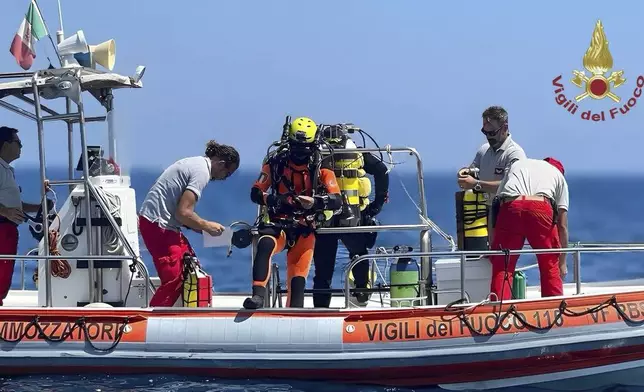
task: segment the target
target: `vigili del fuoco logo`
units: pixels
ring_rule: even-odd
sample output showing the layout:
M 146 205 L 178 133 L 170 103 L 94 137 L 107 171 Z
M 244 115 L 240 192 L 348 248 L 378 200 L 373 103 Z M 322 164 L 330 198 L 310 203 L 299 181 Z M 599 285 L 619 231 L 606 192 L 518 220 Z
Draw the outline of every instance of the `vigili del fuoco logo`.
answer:
M 562 74 L 558 76 L 551 81 L 554 88 L 555 102 L 572 115 L 578 115 L 584 120 L 601 121 L 612 120 L 627 114 L 636 104 L 641 95 L 644 84 L 644 76 L 638 76 L 630 98 L 622 100 L 621 94 L 628 93 L 629 89 L 625 85 L 627 80 L 623 70 L 613 71 L 606 77 L 607 73 L 613 69 L 613 58 L 609 50 L 609 45 L 601 21 L 598 19 L 593 32 L 590 45 L 583 57 L 583 65 L 590 75 L 583 71 L 574 70 L 571 82 L 580 89 L 579 94 L 574 97 L 574 101 L 565 95 L 568 91 L 564 87 Z M 594 112 L 590 110 L 580 110 L 580 102 L 588 98 L 598 100 L 611 99 L 614 106 L 607 111 Z

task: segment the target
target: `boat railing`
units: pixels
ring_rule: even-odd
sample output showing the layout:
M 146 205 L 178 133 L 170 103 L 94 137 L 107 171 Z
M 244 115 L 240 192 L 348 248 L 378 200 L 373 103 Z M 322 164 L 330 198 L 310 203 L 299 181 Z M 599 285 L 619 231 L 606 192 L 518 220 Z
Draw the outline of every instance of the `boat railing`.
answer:
M 21 290 L 25 290 L 25 284 L 26 264 L 25 264 L 27 260 L 25 259 L 21 259 Z M 37 254 L 39 249 L 37 247 L 32 249 L 31 249 L 24 255 L 29 256 L 35 254 Z M 36 261 L 36 258 L 32 259 Z
M 441 257 L 452 257 L 456 256 L 460 258 L 460 290 L 455 290 L 460 292 L 461 298 L 470 300 L 466 294 L 465 279 L 466 281 L 465 263 L 473 261 L 484 257 L 495 256 L 531 254 L 564 253 L 573 255 L 573 277 L 575 282 L 577 295 L 581 293 L 581 253 L 605 253 L 628 252 L 639 252 L 644 251 L 644 244 L 593 244 L 575 243 L 572 247 L 564 248 L 542 249 L 531 249 L 509 250 L 508 251 L 498 250 L 454 251 L 410 252 L 393 254 L 387 256 L 394 257 L 404 257 L 408 258 L 419 257 L 426 257 L 430 258 Z M 382 254 L 374 253 L 356 257 L 350 261 L 345 270 L 344 283 L 345 308 L 350 308 L 350 303 L 351 291 L 356 291 L 350 287 L 349 273 L 357 264 L 365 260 L 372 260 L 382 258 Z M 431 292 L 429 298 L 421 296 L 415 300 L 420 300 L 426 304 L 433 304 L 433 295 Z M 419 286 L 422 282 L 422 276 L 419 282 Z M 395 300 L 403 300 L 403 298 L 398 298 Z
M 64 121 L 67 125 L 69 179 L 58 181 L 48 181 L 50 186 L 68 185 L 71 193 L 75 185 L 84 185 L 86 224 L 87 256 L 52 256 L 49 252 L 49 219 L 43 219 L 42 232 L 46 234 L 42 237 L 43 255 L 38 255 L 36 259 L 45 261 L 46 307 L 52 307 L 51 260 L 88 260 L 88 278 L 89 302 L 102 301 L 102 291 L 96 281 L 94 260 L 132 260 L 135 266 L 144 274 L 146 307 L 149 300 L 149 291 L 151 284 L 148 271 L 140 256 L 135 253 L 132 247 L 90 180 L 88 150 L 86 134 L 86 122 L 108 121 L 108 145 L 111 157 L 116 160 L 115 137 L 113 133 L 113 88 L 140 87 L 140 78 L 124 77 L 120 75 L 82 68 L 64 68 L 25 72 L 0 74 L 0 79 L 21 79 L 13 82 L 0 84 L 0 106 L 35 121 L 37 125 L 41 190 L 41 206 L 44 218 L 49 216 L 45 185 L 47 181 L 45 164 L 44 123 L 51 121 Z M 124 247 L 126 255 L 94 255 L 93 248 L 92 214 L 90 201 L 92 197 L 99 204 L 99 209 L 111 225 Z M 82 91 L 89 91 L 112 116 L 86 117 Z M 74 179 L 73 128 L 74 123 L 79 123 L 81 150 L 82 179 Z M 46 91 L 51 99 L 64 98 L 66 103 L 66 113 L 59 113 L 42 104 L 40 94 Z M 8 96 L 12 96 L 33 106 L 34 114 L 3 99 Z M 33 256 L 11 255 L 0 255 L 0 259 L 33 259 Z M 24 94 L 34 94 L 32 99 Z M 76 110 L 71 109 L 75 102 Z
M 425 195 L 424 173 L 422 157 L 414 147 L 396 147 L 386 146 L 375 148 L 350 148 L 342 149 L 342 153 L 384 153 L 388 154 L 397 153 L 407 153 L 415 158 L 416 164 L 419 205 L 417 206 L 420 220 L 418 224 L 393 224 L 373 226 L 338 227 L 316 228 L 316 235 L 335 234 L 364 233 L 391 231 L 418 231 L 420 235 L 419 244 L 421 252 L 428 252 L 432 250 L 432 242 L 431 235 L 433 230 L 441 235 L 454 246 L 452 238 L 448 236 L 433 222 L 427 217 L 427 205 Z M 431 260 L 427 257 L 421 257 L 420 268 L 421 279 L 422 283 L 420 287 L 421 292 L 427 292 L 428 288 L 433 284 L 431 270 L 432 272 Z M 267 294 L 265 298 L 265 306 L 271 306 L 279 297 L 279 291 L 275 287 L 275 280 L 272 275 L 268 285 Z M 256 240 L 252 244 L 251 269 L 254 262 L 254 257 L 256 250 Z M 320 152 L 324 155 L 332 154 L 332 150 L 323 147 Z M 258 207 L 258 216 L 261 212 L 261 207 Z
M 108 260 L 131 260 L 139 269 L 146 283 L 145 292 L 145 299 L 148 304 L 149 288 L 153 287 L 147 266 L 141 259 L 139 255 L 137 255 L 114 218 L 111 214 L 107 213 L 108 209 L 101 197 L 98 197 L 98 193 L 95 187 L 92 183 L 81 180 L 64 180 L 60 181 L 50 181 L 48 185 L 58 185 L 87 184 L 91 192 L 112 228 L 126 249 L 126 255 L 117 255 Z M 75 257 L 67 256 L 56 258 L 44 258 L 40 256 L 28 258 L 20 258 L 21 262 L 21 289 L 25 290 L 25 262 L 28 260 L 37 260 L 42 259 L 47 260 L 48 265 L 50 260 L 58 260 L 62 259 L 67 260 L 83 260 L 89 257 L 88 255 Z M 38 254 L 38 248 L 33 248 L 25 254 L 25 257 Z M 92 261 L 102 259 L 92 255 Z M 19 259 L 15 255 L 7 258 Z M 48 288 L 47 297 L 51 294 Z M 0 255 L 0 260 L 5 257 Z M 46 270 L 50 271 L 49 266 Z M 103 261 L 108 259 L 102 258 Z

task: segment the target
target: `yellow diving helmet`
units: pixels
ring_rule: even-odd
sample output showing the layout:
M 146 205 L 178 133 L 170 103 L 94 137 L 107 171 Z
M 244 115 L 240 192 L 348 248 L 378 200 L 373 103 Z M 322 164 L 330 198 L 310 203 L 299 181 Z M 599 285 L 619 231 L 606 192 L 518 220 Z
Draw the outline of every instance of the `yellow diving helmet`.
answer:
M 297 164 L 304 164 L 311 161 L 310 160 L 316 148 L 316 143 L 317 125 L 310 118 L 304 117 L 299 117 L 292 121 L 289 127 L 288 137 L 289 145 L 289 154 L 292 161 Z
M 289 132 L 288 136 L 290 141 L 298 143 L 310 143 L 314 142 L 317 130 L 317 126 L 314 121 L 309 118 L 305 117 L 299 117 L 292 121 L 289 127 Z

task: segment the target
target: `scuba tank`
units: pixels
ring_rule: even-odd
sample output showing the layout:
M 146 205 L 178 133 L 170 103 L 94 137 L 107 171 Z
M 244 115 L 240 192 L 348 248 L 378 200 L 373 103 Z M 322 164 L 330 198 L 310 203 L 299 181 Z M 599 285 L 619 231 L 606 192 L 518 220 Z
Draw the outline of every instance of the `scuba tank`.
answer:
M 458 249 L 467 251 L 476 250 L 489 250 L 488 237 L 488 207 L 486 204 L 486 196 L 484 192 L 469 189 L 455 192 L 456 211 L 457 241 Z M 470 169 L 470 175 L 474 174 L 473 177 L 478 179 L 478 170 Z
M 333 220 L 334 222 L 327 222 L 327 226 L 342 227 L 354 227 L 361 225 L 361 211 L 365 206 L 360 194 L 366 191 L 363 178 L 366 174 L 363 169 L 364 163 L 364 159 L 361 153 L 357 152 L 342 152 L 344 148 L 353 149 L 358 148 L 353 141 L 347 136 L 346 131 L 340 125 L 332 125 L 324 129 L 326 140 L 334 140 L 330 144 L 335 150 L 332 154 L 330 162 L 337 180 L 338 185 L 341 191 L 343 202 L 342 208 L 338 211 L 326 211 L 325 214 L 328 221 Z
M 182 302 L 184 307 L 211 307 L 212 303 L 212 294 L 213 290 L 212 277 L 203 271 L 198 262 L 197 258 L 186 253 L 183 258 L 184 267 L 183 270 L 183 281 Z
M 361 153 L 354 153 L 334 152 L 333 157 L 334 171 L 343 199 L 343 205 L 341 211 L 337 217 L 337 226 L 342 227 L 351 227 L 360 225 L 361 220 L 360 199 L 360 171 L 363 165 L 363 158 Z M 354 142 L 349 139 L 344 139 L 344 148 L 354 149 L 357 148 Z
M 513 278 L 512 291 L 512 299 L 525 299 L 526 296 L 527 278 L 523 271 L 515 271 Z
M 420 276 L 420 269 L 417 261 L 409 257 L 398 257 L 396 262 L 390 266 L 389 274 L 390 284 L 390 299 L 391 307 L 414 306 L 414 298 L 419 298 L 420 290 L 419 286 Z M 396 245 L 393 249 L 394 253 L 404 253 L 413 251 L 413 247 L 401 245 Z

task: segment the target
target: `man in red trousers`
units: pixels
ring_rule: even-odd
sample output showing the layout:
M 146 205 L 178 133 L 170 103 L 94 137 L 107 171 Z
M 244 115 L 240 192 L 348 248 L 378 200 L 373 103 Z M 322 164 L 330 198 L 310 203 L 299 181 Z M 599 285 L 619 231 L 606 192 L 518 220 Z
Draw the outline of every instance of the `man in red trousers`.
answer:
M 21 156 L 22 144 L 17 129 L 4 126 L 0 128 L 0 255 L 16 255 L 18 251 L 18 225 L 26 220 L 23 212 L 37 212 L 41 205 L 21 202 L 21 190 L 15 179 L 14 170 L 9 164 Z M 8 294 L 12 282 L 15 260 L 0 260 L 0 307 Z
M 569 206 L 569 194 L 563 166 L 559 161 L 553 158 L 546 158 L 543 160 L 525 159 L 514 162 L 500 184 L 497 202 L 498 210 L 491 250 L 499 250 L 504 249 L 517 250 L 522 249 L 526 238 L 533 249 L 568 248 L 568 225 L 567 213 Z M 537 254 L 540 273 L 541 291 L 542 297 L 563 295 L 563 279 L 567 272 L 566 253 Z M 491 292 L 496 294 L 499 300 L 507 300 L 511 298 L 513 276 L 519 255 L 497 255 L 490 257 L 492 268 Z
M 206 220 L 198 216 L 194 210 L 196 205 L 208 183 L 215 180 L 224 180 L 236 171 L 240 163 L 239 154 L 235 148 L 211 140 L 207 144 L 204 156 L 197 156 L 181 159 L 166 169 L 156 181 L 144 199 L 139 214 L 139 228 L 141 236 L 152 258 L 161 283 L 150 302 L 150 307 L 172 307 L 181 295 L 183 280 L 183 257 L 185 253 L 194 254 L 187 239 L 180 230 L 183 226 L 200 233 L 205 232 L 213 236 L 221 235 L 225 228 L 216 222 Z

